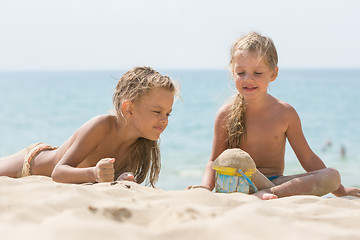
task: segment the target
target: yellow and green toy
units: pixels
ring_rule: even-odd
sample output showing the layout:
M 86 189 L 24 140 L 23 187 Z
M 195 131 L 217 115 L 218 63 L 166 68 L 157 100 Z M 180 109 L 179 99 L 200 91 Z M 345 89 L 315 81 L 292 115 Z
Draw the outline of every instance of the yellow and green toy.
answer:
M 228 149 L 221 153 L 217 159 L 213 162 L 213 168 L 216 172 L 215 185 L 215 191 L 221 193 L 228 193 L 235 192 L 250 193 L 257 192 L 258 190 L 251 180 L 251 176 L 256 172 L 256 166 L 253 160 L 249 154 L 242 150 L 238 148 L 234 148 L 232 149 Z

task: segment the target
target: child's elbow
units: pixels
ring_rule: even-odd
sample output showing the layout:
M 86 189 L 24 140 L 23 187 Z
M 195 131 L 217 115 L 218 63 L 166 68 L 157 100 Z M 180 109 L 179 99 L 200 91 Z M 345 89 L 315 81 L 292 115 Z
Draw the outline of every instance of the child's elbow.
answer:
M 56 182 L 62 182 L 61 175 L 59 169 L 55 166 L 51 175 L 52 180 Z

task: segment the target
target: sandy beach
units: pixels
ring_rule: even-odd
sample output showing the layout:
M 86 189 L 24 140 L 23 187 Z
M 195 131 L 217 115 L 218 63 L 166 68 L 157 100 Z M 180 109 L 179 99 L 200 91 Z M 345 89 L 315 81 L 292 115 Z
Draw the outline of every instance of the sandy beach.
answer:
M 131 182 L 122 182 L 78 185 L 54 183 L 50 178 L 39 176 L 32 176 L 20 179 L 14 179 L 6 177 L 0 177 L 0 239 L 133 239 L 154 239 L 158 240 L 179 239 L 301 239 L 360 239 L 360 200 L 348 198 L 330 198 L 310 196 L 297 196 L 267 201 L 261 201 L 255 197 L 239 193 L 229 194 L 217 194 L 200 189 L 177 191 L 165 191 L 142 186 Z

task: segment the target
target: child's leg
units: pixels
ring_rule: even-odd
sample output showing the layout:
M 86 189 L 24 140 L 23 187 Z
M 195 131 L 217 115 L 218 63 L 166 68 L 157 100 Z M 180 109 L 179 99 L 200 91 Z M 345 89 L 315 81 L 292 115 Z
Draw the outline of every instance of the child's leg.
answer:
M 257 197 L 264 200 L 277 199 L 278 197 L 273 193 L 269 193 L 268 189 L 275 187 L 275 184 L 267 178 L 267 177 L 257 170 L 256 169 L 256 173 L 253 174 L 251 178 L 252 182 L 255 184 L 259 191 L 259 192 L 252 194 Z
M 16 178 L 20 177 L 23 165 L 26 152 L 26 149 L 24 149 L 19 152 L 15 154 L 1 158 L 0 159 L 0 176 L 6 176 Z
M 267 189 L 268 189 L 275 186 L 276 185 L 272 182 L 264 175 L 256 169 L 256 173 L 253 174 L 251 178 L 252 182 L 255 184 L 258 189 L 258 190 Z
M 289 176 L 282 176 L 277 178 L 272 181 L 276 186 L 268 189 L 262 190 L 268 193 L 273 193 L 279 197 L 283 197 L 297 195 L 309 195 L 322 196 L 329 193 L 337 190 L 341 184 L 341 180 L 340 175 L 337 170 L 329 168 L 319 170 L 302 174 L 295 175 Z

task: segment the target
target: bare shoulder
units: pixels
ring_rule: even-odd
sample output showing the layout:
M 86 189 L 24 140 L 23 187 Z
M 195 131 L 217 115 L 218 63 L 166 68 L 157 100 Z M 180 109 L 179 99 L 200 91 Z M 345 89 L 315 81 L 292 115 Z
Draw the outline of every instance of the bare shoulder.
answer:
M 296 115 L 296 111 L 294 107 L 288 103 L 279 99 L 278 99 L 274 97 L 272 97 L 275 104 L 274 104 L 282 113 L 291 115 L 295 113 Z
M 116 116 L 110 115 L 100 115 L 94 117 L 85 123 L 80 129 L 86 131 L 94 131 L 98 134 L 104 135 L 106 134 L 114 128 L 116 128 L 117 122 Z
M 224 119 L 229 115 L 230 111 L 230 104 L 226 104 L 224 105 L 219 109 L 217 114 L 217 118 Z
M 283 118 L 289 125 L 300 120 L 297 112 L 293 106 L 286 102 L 278 99 L 274 97 L 275 107 L 278 110 L 276 114 L 278 115 L 276 116 L 282 116 Z
M 112 124 L 116 124 L 117 120 L 116 116 L 112 115 L 98 115 L 89 120 L 89 122 L 92 121 L 94 125 L 95 124 L 96 124 L 100 126 L 107 126 Z
M 227 105 L 222 106 L 219 110 L 216 117 L 215 121 L 215 125 L 224 125 L 226 120 L 229 115 L 230 109 L 230 104 L 225 104 Z

